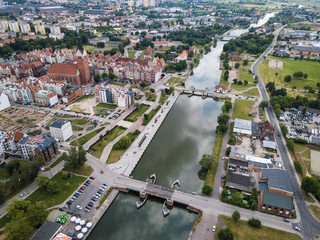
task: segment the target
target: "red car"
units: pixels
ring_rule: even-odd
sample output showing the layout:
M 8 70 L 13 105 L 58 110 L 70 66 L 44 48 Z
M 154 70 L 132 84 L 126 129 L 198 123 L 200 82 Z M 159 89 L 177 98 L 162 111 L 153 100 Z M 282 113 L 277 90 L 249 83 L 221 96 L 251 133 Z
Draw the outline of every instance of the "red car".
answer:
M 84 189 L 86 188 L 82 187 L 79 189 L 86 190 Z
M 100 173 L 103 174 L 104 173 L 103 170 L 100 170 Z

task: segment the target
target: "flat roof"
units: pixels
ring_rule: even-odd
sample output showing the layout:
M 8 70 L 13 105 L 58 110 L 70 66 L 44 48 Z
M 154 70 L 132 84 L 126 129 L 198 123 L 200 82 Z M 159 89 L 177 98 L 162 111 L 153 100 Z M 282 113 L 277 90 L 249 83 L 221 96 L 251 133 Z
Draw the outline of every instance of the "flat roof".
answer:
M 40 228 L 37 232 L 30 240 L 51 240 L 57 233 L 62 227 L 63 226 L 59 224 L 54 222 L 46 221 Z

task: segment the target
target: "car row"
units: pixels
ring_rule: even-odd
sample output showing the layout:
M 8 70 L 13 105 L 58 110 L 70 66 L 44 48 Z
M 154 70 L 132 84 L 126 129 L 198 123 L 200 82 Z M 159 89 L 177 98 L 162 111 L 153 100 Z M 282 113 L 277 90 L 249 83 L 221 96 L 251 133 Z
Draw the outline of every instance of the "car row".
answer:
M 106 188 L 108 186 L 107 183 L 103 183 L 103 184 L 98 190 L 96 194 L 92 196 L 92 197 L 87 205 L 84 210 L 87 212 L 90 212 L 91 209 L 100 196 L 104 193 L 103 192 Z
M 67 203 L 68 206 L 73 205 L 71 204 L 75 201 L 74 200 L 78 198 L 90 184 L 95 178 L 93 177 L 88 177 L 90 178 L 86 180 L 86 181 L 78 190 L 71 198 L 71 199 L 68 200 Z M 81 206 L 77 205 L 76 208 L 80 210 L 83 208 Z M 81 209 L 79 208 L 81 207 Z

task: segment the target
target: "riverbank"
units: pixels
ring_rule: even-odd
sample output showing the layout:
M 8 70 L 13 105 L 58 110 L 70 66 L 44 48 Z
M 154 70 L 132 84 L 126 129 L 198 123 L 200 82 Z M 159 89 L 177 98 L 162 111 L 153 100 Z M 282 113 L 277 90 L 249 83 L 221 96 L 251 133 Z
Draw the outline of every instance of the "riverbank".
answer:
M 146 150 L 149 145 L 168 114 L 181 93 L 175 91 L 174 93 L 169 96 L 166 102 L 160 109 L 152 118 L 147 126 L 134 141 L 131 145 L 122 156 L 119 161 L 113 164 L 108 164 L 108 166 L 113 172 L 127 176 L 131 174 Z

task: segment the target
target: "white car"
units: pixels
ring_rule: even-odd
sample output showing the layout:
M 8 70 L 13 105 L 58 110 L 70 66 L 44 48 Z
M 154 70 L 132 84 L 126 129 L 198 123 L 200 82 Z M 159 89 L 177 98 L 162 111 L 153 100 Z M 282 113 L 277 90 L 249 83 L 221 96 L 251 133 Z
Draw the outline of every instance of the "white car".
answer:
M 24 195 L 25 196 L 26 193 L 24 192 L 20 194 L 19 196 L 21 199 Z
M 213 226 L 212 229 L 213 232 L 217 231 L 216 230 L 216 226 Z
M 82 207 L 79 205 L 77 205 L 76 208 L 80 210 L 82 210 Z
M 300 232 L 301 230 L 299 227 L 295 226 L 294 229 L 295 230 Z

